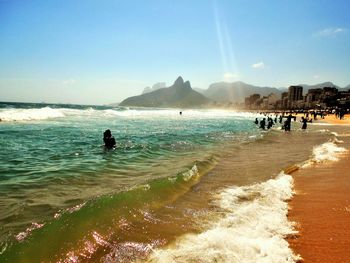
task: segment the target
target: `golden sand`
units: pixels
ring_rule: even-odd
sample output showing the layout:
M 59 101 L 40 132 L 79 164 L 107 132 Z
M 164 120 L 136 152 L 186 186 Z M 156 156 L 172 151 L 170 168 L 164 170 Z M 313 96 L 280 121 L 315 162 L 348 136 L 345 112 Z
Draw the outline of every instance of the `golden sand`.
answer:
M 325 116 L 325 117 L 324 121 L 331 124 L 350 124 L 350 114 L 346 114 L 348 115 L 345 115 L 343 119 L 341 120 L 335 117 L 335 115 L 329 115 Z M 350 260 L 349 261 L 350 263 Z
M 296 222 L 299 235 L 288 239 L 292 249 L 303 258 L 303 262 L 334 262 L 338 263 L 345 262 L 350 262 L 350 153 L 348 152 L 342 156 L 338 162 L 319 164 L 305 169 L 301 169 L 293 173 L 296 194 L 290 202 L 290 211 L 288 216 L 290 220 Z M 350 120 L 349 116 L 344 120 L 338 120 L 332 116 L 328 116 L 323 120 L 333 124 L 339 122 L 345 124 L 349 124 Z M 339 125 L 335 125 L 334 128 L 341 128 L 343 136 L 339 139 L 346 139 L 348 134 L 346 126 Z M 347 141 L 340 145 L 349 149 L 349 142 Z
M 350 158 L 348 157 L 336 164 L 321 168 L 302 170 L 298 171 L 294 174 L 295 182 L 295 188 L 297 193 L 290 203 L 291 209 L 289 215 L 289 219 L 297 223 L 297 229 L 300 235 L 288 240 L 293 250 L 303 258 L 305 262 L 350 262 L 350 164 Z

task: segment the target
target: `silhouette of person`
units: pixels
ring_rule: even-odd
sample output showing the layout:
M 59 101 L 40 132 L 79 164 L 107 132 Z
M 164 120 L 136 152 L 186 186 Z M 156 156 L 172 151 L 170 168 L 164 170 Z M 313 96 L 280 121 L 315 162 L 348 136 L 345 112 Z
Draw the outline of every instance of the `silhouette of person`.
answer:
M 291 129 L 291 122 L 292 116 L 293 115 L 289 114 L 286 121 L 285 121 L 284 125 L 285 131 L 290 131 Z
M 264 130 L 265 130 L 265 124 L 266 126 L 265 118 L 263 118 L 260 122 L 260 128 Z
M 269 117 L 267 121 L 267 129 L 270 129 L 273 125 L 273 119 Z
M 103 137 L 103 139 L 105 146 L 107 149 L 111 149 L 115 147 L 116 146 L 116 142 L 109 129 L 108 129 L 104 132 Z
M 302 123 L 302 129 L 306 129 L 307 127 L 307 119 L 303 117 L 302 116 L 302 121 L 303 125 Z
M 256 118 L 254 123 L 257 125 L 259 124 L 258 118 Z
M 179 114 L 182 115 L 182 111 L 180 111 Z

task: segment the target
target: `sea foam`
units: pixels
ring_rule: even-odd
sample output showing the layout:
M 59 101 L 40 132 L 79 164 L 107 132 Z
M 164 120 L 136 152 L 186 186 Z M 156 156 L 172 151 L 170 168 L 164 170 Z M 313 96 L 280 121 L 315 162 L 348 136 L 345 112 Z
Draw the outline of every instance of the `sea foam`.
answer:
M 180 109 L 165 109 L 167 108 L 159 109 L 154 108 L 144 109 L 125 109 L 119 108 L 121 109 L 111 109 L 103 110 L 103 113 L 107 116 L 131 117 L 136 118 L 155 118 L 153 117 L 162 118 L 178 118 L 180 117 L 184 119 L 189 118 L 194 118 L 198 119 L 205 118 L 230 118 L 235 117 L 236 119 L 240 119 L 253 118 L 259 115 L 253 113 L 241 112 L 225 110 L 217 110 L 213 109 L 207 110 L 200 110 L 190 109 L 182 110 L 182 115 L 179 115 Z
M 198 234 L 188 234 L 181 237 L 166 248 L 154 250 L 149 259 L 149 262 L 266 262 L 295 262 L 301 258 L 294 254 L 285 238 L 288 235 L 297 233 L 293 227 L 293 223 L 287 220 L 288 206 L 287 201 L 293 196 L 293 180 L 291 176 L 281 173 L 278 177 L 269 180 L 265 182 L 241 187 L 229 187 L 217 194 L 214 203 L 219 209 L 219 219 L 213 220 L 206 231 Z
M 2 109 L 0 111 L 0 120 L 9 122 L 14 121 L 24 121 L 43 120 L 62 117 L 83 116 L 101 118 L 113 118 L 117 117 L 126 118 L 149 119 L 159 118 L 172 119 L 176 119 L 180 117 L 183 119 L 202 119 L 213 118 L 211 119 L 220 118 L 230 118 L 235 117 L 236 120 L 242 119 L 253 118 L 257 114 L 224 110 L 185 110 L 181 116 L 179 114 L 179 109 L 139 109 L 117 108 L 112 109 L 98 110 L 91 108 L 86 109 L 58 108 L 45 107 L 41 108 L 24 109 L 22 108 Z
M 341 154 L 342 154 L 347 151 L 346 149 L 337 145 L 336 142 L 341 142 L 335 138 L 334 141 L 330 141 L 314 147 L 313 150 L 313 154 L 312 158 L 305 162 L 302 166 L 302 168 L 308 167 L 313 164 L 316 163 L 331 162 L 338 161 Z
M 8 109 L 0 111 L 0 117 L 1 121 L 24 121 L 39 120 L 43 120 L 47 119 L 52 118 L 64 117 L 65 115 L 61 110 L 48 107 L 46 107 L 37 109 L 36 108 L 30 109 Z

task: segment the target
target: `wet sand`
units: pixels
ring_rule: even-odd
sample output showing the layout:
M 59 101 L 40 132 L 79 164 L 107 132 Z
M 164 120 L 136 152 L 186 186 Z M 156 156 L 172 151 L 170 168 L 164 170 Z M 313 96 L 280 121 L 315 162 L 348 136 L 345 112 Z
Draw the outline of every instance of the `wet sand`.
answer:
M 350 116 L 348 113 L 347 116 L 346 114 L 342 120 L 341 120 L 335 117 L 335 115 L 329 115 L 325 116 L 325 117 L 324 121 L 331 124 L 345 124 L 349 125 L 350 123 Z
M 293 250 L 303 258 L 303 262 L 350 262 L 350 152 L 343 154 L 338 162 L 318 164 L 305 169 L 301 169 L 293 173 L 296 194 L 290 202 L 290 211 L 288 216 L 290 220 L 296 222 L 296 228 L 299 232 L 298 236 L 290 237 L 288 240 Z M 349 135 L 338 137 L 345 142 L 339 146 L 349 149 Z M 340 132 L 344 133 L 349 133 L 343 125 Z M 336 129 L 338 133 L 341 125 L 337 125 Z

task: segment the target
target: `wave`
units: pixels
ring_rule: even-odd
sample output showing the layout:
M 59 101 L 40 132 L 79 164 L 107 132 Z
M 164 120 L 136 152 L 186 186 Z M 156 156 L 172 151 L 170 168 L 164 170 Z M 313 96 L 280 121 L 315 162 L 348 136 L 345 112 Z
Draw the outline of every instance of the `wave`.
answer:
M 52 108 L 48 106 L 41 108 L 33 108 L 29 109 L 21 108 L 5 108 L 0 110 L 0 120 L 5 122 L 18 121 L 23 121 L 44 120 L 56 118 L 75 116 L 104 117 L 108 118 L 111 117 L 125 117 L 140 118 L 144 119 L 157 117 L 158 118 L 179 118 L 179 117 L 187 119 L 218 118 L 230 118 L 234 117 L 237 119 L 241 119 L 252 118 L 257 115 L 253 113 L 229 111 L 227 110 L 183 110 L 181 117 L 179 114 L 179 109 L 154 109 L 156 108 L 142 109 L 117 108 L 109 109 L 95 109 L 91 107 L 82 109 L 64 108 Z
M 293 180 L 291 176 L 281 172 L 275 179 L 271 179 L 265 182 L 241 187 L 230 187 L 217 194 L 215 202 L 219 209 L 220 216 L 218 220 L 212 220 L 212 224 L 209 229 L 199 234 L 188 234 L 178 239 L 175 244 L 164 249 L 155 249 L 148 260 L 150 262 L 194 262 L 295 262 L 301 258 L 289 248 L 288 242 L 285 239 L 286 236 L 297 233 L 293 227 L 293 223 L 288 221 L 287 217 L 288 209 L 287 201 L 293 196 Z
M 46 107 L 37 109 L 36 108 L 30 109 L 9 109 L 1 110 L 0 113 L 0 120 L 3 121 L 9 122 L 14 121 L 24 121 L 39 120 L 43 120 L 51 118 L 55 118 L 64 117 L 65 115 L 61 110 L 48 107 Z
M 313 153 L 312 158 L 307 161 L 301 165 L 302 169 L 310 166 L 313 164 L 338 161 L 340 156 L 348 150 L 343 147 L 339 147 L 336 143 L 342 142 L 335 137 L 334 141 L 330 141 L 314 147 L 313 149 Z
M 241 118 L 243 119 L 252 118 L 258 115 L 254 113 L 240 112 L 224 110 L 215 110 L 211 109 L 207 110 L 199 110 L 201 109 L 195 110 L 196 109 L 181 110 L 183 115 L 179 115 L 180 109 L 170 109 L 150 108 L 146 109 L 142 108 L 138 109 L 122 109 L 107 109 L 102 111 L 106 115 L 110 115 L 123 117 L 146 118 L 152 117 L 156 117 L 163 118 L 161 117 L 172 118 L 223 118 L 236 117 L 237 119 Z
M 104 246 L 90 233 L 99 233 L 102 239 L 109 242 L 113 235 L 121 237 L 129 234 L 124 234 L 124 226 L 129 226 L 134 224 L 139 218 L 143 218 L 146 212 L 171 203 L 185 193 L 200 180 L 200 177 L 213 167 L 216 163 L 215 156 L 207 159 L 195 162 L 192 166 L 172 177 L 160 178 L 148 181 L 144 183 L 114 194 L 98 196 L 88 201 L 67 209 L 62 210 L 57 212 L 52 219 L 46 222 L 34 223 L 27 228 L 26 230 L 15 235 L 15 241 L 8 242 L 0 245 L 0 261 L 9 262 L 18 262 L 22 259 L 28 258 L 29 254 L 35 253 L 38 246 L 43 247 L 48 243 L 56 244 L 49 247 L 45 253 L 36 255 L 30 262 L 40 262 L 47 261 L 48 258 L 58 261 L 65 257 L 69 261 L 66 257 L 69 252 L 70 258 L 75 257 L 78 261 L 87 259 Z M 58 240 L 52 241 L 55 236 L 65 237 Z M 59 250 L 63 250 L 62 254 L 56 252 Z

